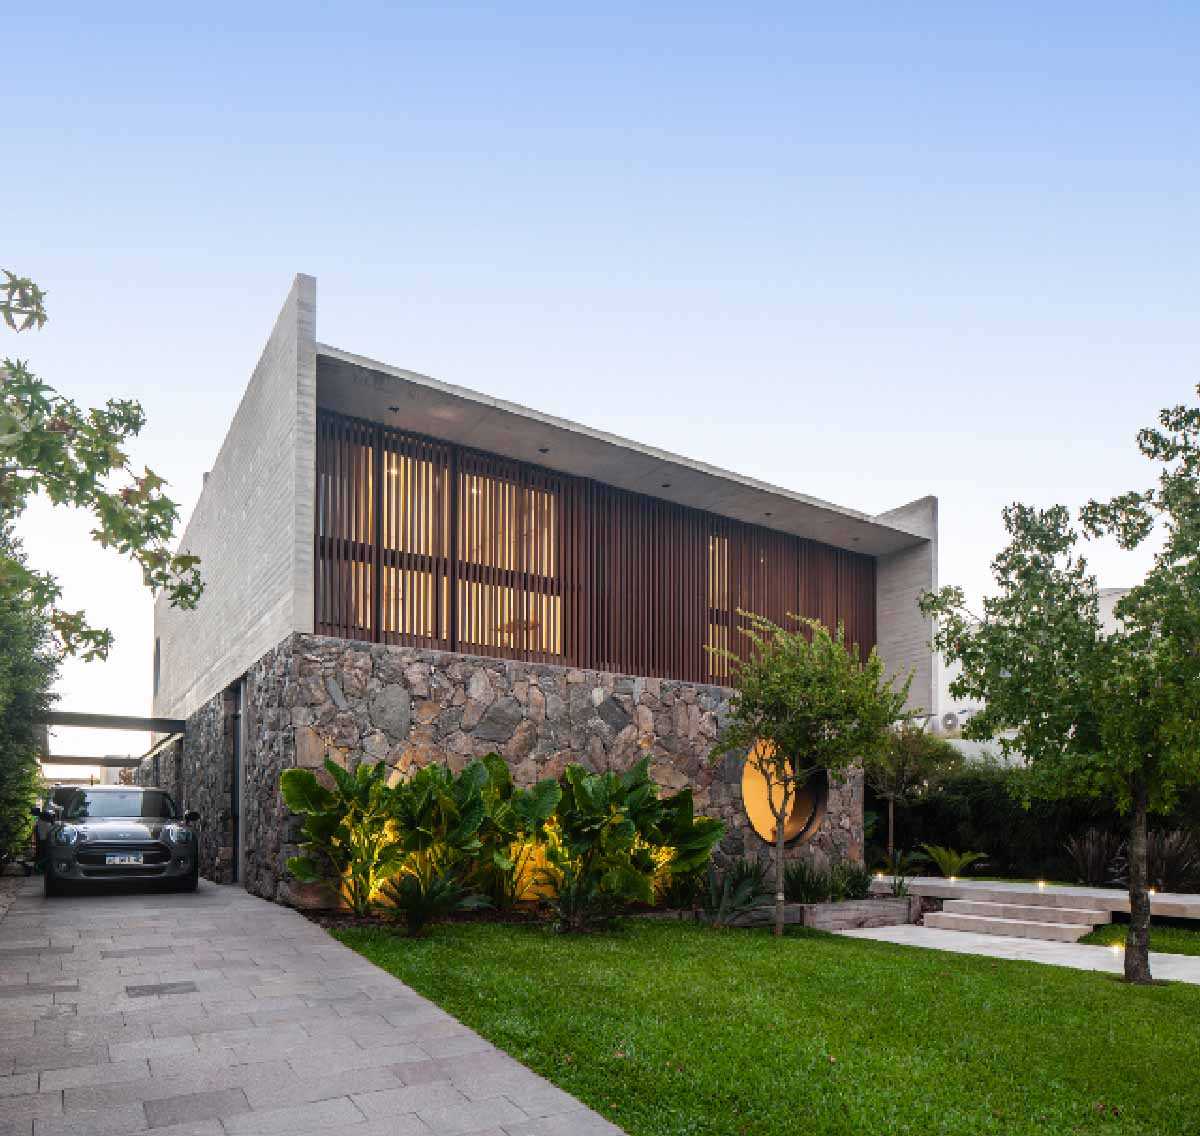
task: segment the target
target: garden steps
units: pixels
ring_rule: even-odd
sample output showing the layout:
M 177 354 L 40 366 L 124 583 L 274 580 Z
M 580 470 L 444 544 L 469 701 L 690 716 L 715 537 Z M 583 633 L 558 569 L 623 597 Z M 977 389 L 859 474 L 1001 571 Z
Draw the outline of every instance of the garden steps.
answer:
M 1112 912 L 1089 907 L 1074 908 L 1034 903 L 1011 904 L 989 901 L 952 899 L 944 902 L 942 911 L 946 913 L 1065 924 L 1081 924 L 1093 928 L 1099 924 L 1112 922 Z
M 959 913 L 952 911 L 930 912 L 924 916 L 923 922 L 926 927 L 938 929 L 1074 943 L 1094 929 L 1091 924 L 1075 922 L 1054 922 L 1044 918 L 1014 918 L 992 915 L 976 915 Z M 1046 908 L 1048 914 L 1054 910 Z

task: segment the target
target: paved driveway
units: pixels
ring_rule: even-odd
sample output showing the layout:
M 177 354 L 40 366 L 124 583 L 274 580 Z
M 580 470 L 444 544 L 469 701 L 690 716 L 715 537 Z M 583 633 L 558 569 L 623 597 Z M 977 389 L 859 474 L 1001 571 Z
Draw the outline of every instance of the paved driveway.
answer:
M 39 881 L 28 882 L 0 924 L 0 1135 L 153 1133 L 157 1136 L 240 1136 L 344 1132 L 351 1136 L 451 1136 L 468 1133 L 507 1136 L 620 1136 L 620 1130 L 516 1062 L 400 982 L 342 946 L 297 913 L 249 896 L 238 888 L 203 884 L 196 894 L 127 894 L 43 900 Z

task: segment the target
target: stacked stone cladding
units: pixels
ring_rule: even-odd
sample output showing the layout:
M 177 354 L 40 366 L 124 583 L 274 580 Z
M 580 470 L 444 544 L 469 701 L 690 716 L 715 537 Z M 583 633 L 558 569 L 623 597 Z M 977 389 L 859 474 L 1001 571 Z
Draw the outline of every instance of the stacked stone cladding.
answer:
M 241 819 L 245 886 L 256 894 L 287 901 L 298 898 L 283 866 L 299 840 L 299 822 L 288 814 L 278 793 L 279 773 L 295 765 L 319 769 L 327 755 L 351 769 L 363 761 L 383 761 L 401 772 L 442 760 L 459 770 L 474 758 L 494 751 L 504 755 L 519 786 L 560 775 L 567 764 L 576 761 L 593 770 L 624 771 L 646 756 L 653 779 L 669 791 L 692 787 L 698 812 L 723 819 L 727 828 L 717 859 L 767 855 L 768 847 L 750 827 L 741 803 L 741 762 L 732 757 L 713 763 L 709 756 L 728 713 L 732 691 L 716 686 L 295 634 L 260 659 L 248 673 Z M 862 859 L 862 778 L 856 774 L 831 782 L 826 818 L 808 843 L 790 848 L 790 855 L 824 862 Z M 230 784 L 227 753 L 232 743 L 211 721 L 222 700 L 214 698 L 189 720 L 184 766 L 183 782 L 203 785 L 200 810 L 220 818 L 218 778 Z

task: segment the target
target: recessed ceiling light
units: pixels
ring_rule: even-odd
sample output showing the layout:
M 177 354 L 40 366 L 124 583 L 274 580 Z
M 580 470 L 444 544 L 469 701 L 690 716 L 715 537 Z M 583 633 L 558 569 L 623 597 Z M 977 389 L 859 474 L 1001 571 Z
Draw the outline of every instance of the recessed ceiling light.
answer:
M 546 454 L 550 451 L 548 447 L 539 447 L 538 452 L 542 454 Z
M 665 482 L 660 485 L 663 489 L 672 487 L 670 482 Z
M 773 515 L 772 512 L 768 511 L 764 513 L 764 517 L 765 516 L 769 517 Z

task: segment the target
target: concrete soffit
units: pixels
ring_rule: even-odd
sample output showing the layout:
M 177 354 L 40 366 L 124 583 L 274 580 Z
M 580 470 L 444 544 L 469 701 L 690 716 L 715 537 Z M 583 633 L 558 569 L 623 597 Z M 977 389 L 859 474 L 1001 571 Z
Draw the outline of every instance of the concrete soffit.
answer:
M 317 342 L 317 406 L 437 438 L 832 545 L 847 550 L 877 556 L 888 555 L 936 540 L 936 499 L 927 497 L 875 517 L 853 510 L 407 370 L 401 369 Z

